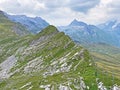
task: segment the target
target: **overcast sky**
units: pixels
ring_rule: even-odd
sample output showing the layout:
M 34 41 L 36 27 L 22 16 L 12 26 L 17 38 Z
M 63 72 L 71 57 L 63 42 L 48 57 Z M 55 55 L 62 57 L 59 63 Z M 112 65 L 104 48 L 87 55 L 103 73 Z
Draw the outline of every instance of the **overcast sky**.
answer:
M 115 19 L 120 20 L 120 0 L 0 0 L 0 10 L 2 10 L 8 13 L 13 14 L 25 15 L 35 17 L 33 16 L 37 16 L 41 17 L 47 21 L 51 24 L 56 25 L 67 25 L 74 19 L 76 19 L 80 21 L 83 21 L 90 24 L 96 24 L 110 20 L 111 20 Z

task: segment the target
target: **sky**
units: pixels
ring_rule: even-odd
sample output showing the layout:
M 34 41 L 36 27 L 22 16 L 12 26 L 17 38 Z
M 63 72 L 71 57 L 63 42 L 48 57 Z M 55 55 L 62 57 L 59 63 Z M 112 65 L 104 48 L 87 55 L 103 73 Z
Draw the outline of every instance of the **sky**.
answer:
M 44 19 L 51 24 L 59 26 L 64 25 L 68 25 L 72 20 L 76 19 L 79 21 L 83 21 L 89 24 L 97 24 L 105 22 L 111 20 L 120 20 L 120 0 L 0 0 L 0 10 L 4 11 L 10 14 L 21 15 L 26 15 L 32 17 L 36 17 L 36 16 L 40 17 Z

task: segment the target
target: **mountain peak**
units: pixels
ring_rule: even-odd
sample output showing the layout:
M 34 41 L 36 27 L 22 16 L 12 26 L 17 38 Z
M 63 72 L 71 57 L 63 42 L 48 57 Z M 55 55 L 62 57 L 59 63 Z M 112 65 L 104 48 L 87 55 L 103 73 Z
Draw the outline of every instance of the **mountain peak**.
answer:
M 48 26 L 40 32 L 39 32 L 38 36 L 40 36 L 43 35 L 41 36 L 45 35 L 49 35 L 53 34 L 57 32 L 59 32 L 55 26 L 51 25 Z
M 79 21 L 75 19 L 68 25 L 71 26 L 86 26 L 87 24 L 81 21 Z
M 41 31 L 46 31 L 48 33 L 58 32 L 57 28 L 55 26 L 51 25 L 48 26 L 44 29 Z
M 71 24 L 75 24 L 80 22 L 76 19 L 74 19 L 71 23 Z
M 71 22 L 80 22 L 76 19 L 75 19 Z

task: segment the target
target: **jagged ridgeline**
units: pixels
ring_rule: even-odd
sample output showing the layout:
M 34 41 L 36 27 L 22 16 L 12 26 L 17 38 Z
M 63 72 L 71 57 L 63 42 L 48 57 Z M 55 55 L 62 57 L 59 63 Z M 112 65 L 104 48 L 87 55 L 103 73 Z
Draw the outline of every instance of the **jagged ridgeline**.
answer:
M 56 28 L 56 27 L 50 25 L 36 35 L 32 35 L 21 37 L 12 41 L 12 43 L 10 42 L 5 42 L 1 44 L 0 42 L 1 47 L 2 45 L 1 53 L 3 53 L 6 55 L 1 55 L 0 74 L 0 90 L 88 90 L 86 89 L 93 90 L 97 90 L 98 88 L 97 84 L 98 82 L 104 89 L 104 87 L 101 83 L 103 82 L 106 87 L 107 88 L 115 83 L 119 84 L 119 80 L 114 77 L 113 81 L 113 77 L 108 74 L 97 69 L 88 52 L 88 51 L 81 47 L 74 44 L 74 42 L 67 36 L 62 32 L 59 32 Z M 97 78 L 97 82 L 96 81 Z

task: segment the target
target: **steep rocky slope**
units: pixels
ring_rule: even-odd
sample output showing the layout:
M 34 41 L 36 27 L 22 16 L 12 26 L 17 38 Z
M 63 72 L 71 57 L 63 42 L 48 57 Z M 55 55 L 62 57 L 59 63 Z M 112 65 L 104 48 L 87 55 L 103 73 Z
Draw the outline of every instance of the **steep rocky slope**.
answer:
M 100 87 L 100 90 L 107 90 L 104 88 L 108 88 L 111 86 L 115 83 L 119 85 L 120 84 L 119 79 L 115 78 L 114 79 L 114 83 L 112 81 L 112 76 L 108 74 L 107 75 L 104 71 L 102 72 L 98 69 L 96 67 L 92 59 L 87 50 L 79 46 L 75 45 L 73 41 L 67 36 L 62 32 L 59 32 L 56 27 L 50 25 L 39 33 L 39 34 L 32 36 L 26 36 L 14 41 L 14 42 L 11 46 L 11 43 L 7 44 L 10 48 L 9 44 L 11 47 L 16 48 L 13 53 L 6 58 L 5 60 L 5 57 L 3 61 L 0 65 L 1 68 L 0 72 L 4 73 L 0 75 L 0 80 L 1 78 L 0 85 L 0 89 L 3 90 L 96 90 Z M 13 50 L 13 49 L 6 48 L 7 52 Z

